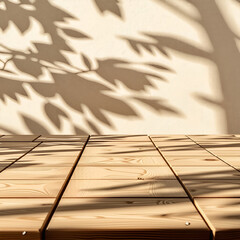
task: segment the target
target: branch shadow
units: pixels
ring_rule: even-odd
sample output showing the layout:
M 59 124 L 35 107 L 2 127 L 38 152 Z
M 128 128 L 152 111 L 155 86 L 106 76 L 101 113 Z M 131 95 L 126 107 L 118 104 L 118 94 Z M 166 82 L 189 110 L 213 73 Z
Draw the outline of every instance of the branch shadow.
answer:
M 240 87 L 240 80 L 239 82 L 240 70 L 239 66 L 240 58 L 240 54 L 236 39 L 238 38 L 231 28 L 228 24 L 220 9 L 216 1 L 207 1 L 206 3 L 198 0 L 181 0 L 182 5 L 190 5 L 199 13 L 199 17 L 190 16 L 187 11 L 182 9 L 179 4 L 175 4 L 174 1 L 158 0 L 158 3 L 178 15 L 180 19 L 185 19 L 189 24 L 194 23 L 194 26 L 200 26 L 205 32 L 210 42 L 213 47 L 213 51 L 206 51 L 195 45 L 186 41 L 178 39 L 169 35 L 154 34 L 145 32 L 143 35 L 150 38 L 150 41 L 141 41 L 136 39 L 126 38 L 125 39 L 134 52 L 141 55 L 142 49 L 144 49 L 153 54 L 153 49 L 156 49 L 166 57 L 169 58 L 169 50 L 173 50 L 188 55 L 193 59 L 195 58 L 208 60 L 215 64 L 217 70 L 220 83 L 220 87 L 223 97 L 223 101 L 219 102 L 210 97 L 204 96 L 199 94 L 195 94 L 195 97 L 202 103 L 210 107 L 219 107 L 223 109 L 225 113 L 226 127 L 226 133 L 235 133 L 239 132 L 240 126 L 240 112 L 239 107 L 240 97 L 238 90 Z M 233 1 L 239 2 L 238 0 Z
M 92 60 L 85 55 L 77 52 L 69 45 L 68 38 L 79 40 L 89 40 L 92 38 L 78 29 L 67 27 L 63 27 L 58 23 L 67 23 L 68 20 L 77 20 L 76 17 L 64 10 L 52 4 L 48 0 L 40 1 L 21 0 L 19 4 L 11 2 L 4 1 L 5 10 L 0 9 L 0 27 L 3 32 L 7 30 L 11 21 L 24 37 L 24 34 L 31 29 L 31 19 L 35 19 L 41 26 L 46 34 L 50 35 L 51 43 L 46 43 L 32 42 L 33 49 L 22 50 L 12 49 L 2 44 L 0 46 L 0 59 L 3 55 L 5 60 L 1 60 L 3 66 L 0 71 L 3 74 L 0 79 L 0 98 L 4 103 L 9 97 L 20 104 L 19 96 L 28 98 L 30 97 L 26 89 L 27 85 L 46 101 L 43 107 L 43 111 L 47 117 L 46 122 L 53 124 L 56 129 L 61 130 L 63 118 L 67 120 L 71 125 L 73 131 L 77 134 L 89 134 L 86 130 L 80 126 L 72 123 L 71 116 L 62 108 L 58 106 L 51 101 L 55 96 L 59 95 L 64 103 L 71 109 L 77 111 L 84 119 L 84 124 L 94 133 L 101 134 L 99 123 L 111 128 L 115 128 L 108 116 L 108 112 L 133 119 L 141 118 L 141 116 L 128 101 L 135 101 L 143 104 L 144 107 L 159 114 L 169 113 L 177 116 L 181 116 L 180 111 L 171 106 L 163 99 L 149 96 L 147 91 L 147 87 L 154 87 L 151 78 L 166 82 L 166 80 L 161 75 L 161 71 L 170 71 L 172 70 L 160 64 L 153 64 L 149 63 L 143 64 L 149 67 L 149 71 L 136 70 L 131 62 L 113 58 L 105 59 L 95 59 L 97 67 L 93 69 Z M 51 134 L 47 127 L 47 123 L 39 121 L 36 117 L 19 113 L 19 115 L 27 128 L 32 133 Z M 122 11 L 118 0 L 93 0 L 101 12 L 109 11 L 122 18 Z M 85 70 L 71 64 L 62 52 L 66 52 L 80 55 L 85 66 Z M 123 84 L 128 90 L 132 92 L 132 96 L 124 98 L 120 97 L 112 97 L 117 91 L 119 82 Z M 18 74 L 7 67 L 12 63 L 17 70 L 33 78 L 35 81 L 28 81 L 18 80 Z M 93 73 L 103 80 L 103 82 L 97 82 L 93 79 L 84 77 L 84 73 Z M 52 79 L 51 83 L 39 80 L 45 70 Z M 90 120 L 86 113 L 86 107 L 91 113 L 94 120 Z M 154 68 L 158 73 L 151 73 Z

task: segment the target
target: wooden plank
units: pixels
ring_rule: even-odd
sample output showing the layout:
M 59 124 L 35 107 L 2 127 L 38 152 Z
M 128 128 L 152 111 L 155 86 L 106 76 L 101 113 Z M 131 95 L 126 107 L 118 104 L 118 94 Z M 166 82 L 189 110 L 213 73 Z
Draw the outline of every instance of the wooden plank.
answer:
M 102 157 L 94 156 L 96 157 L 82 156 L 79 161 L 78 165 L 86 165 L 105 166 L 103 165 L 112 166 L 167 166 L 166 162 L 164 160 L 160 154 L 156 157 L 147 156 L 145 157 L 138 156 L 134 157 L 120 157 L 114 156 L 110 157 L 110 156 Z
M 51 168 L 58 167 L 72 167 L 77 158 L 69 156 L 62 156 L 54 155 L 54 152 L 51 157 L 44 157 L 43 155 L 39 156 L 34 156 L 34 154 L 31 154 L 31 156 L 28 156 L 28 154 L 22 158 L 20 159 L 15 163 L 14 162 L 14 167 L 18 168 L 19 167 L 25 167 L 29 166 L 36 167 L 53 167 Z
M 191 179 L 189 180 L 198 179 L 227 179 L 232 180 L 230 179 L 240 180 L 240 172 L 236 170 L 229 166 L 227 167 L 206 167 L 202 166 L 204 167 L 173 167 L 174 170 L 178 176 L 182 179 Z
M 43 143 L 37 147 L 32 151 L 22 158 L 16 163 L 15 164 L 16 167 L 21 166 L 32 166 L 53 167 L 60 167 L 73 166 L 74 163 L 77 159 L 82 149 L 82 145 L 76 144 L 66 144 L 60 143 L 58 146 L 58 143 Z
M 203 147 L 211 149 L 212 148 L 222 148 L 235 147 L 239 148 L 240 146 L 240 142 L 239 140 L 237 141 L 226 141 L 224 142 L 220 141 L 222 142 L 214 141 L 203 142 L 199 142 L 197 143 Z
M 223 167 L 228 165 L 214 156 L 208 157 L 194 156 L 188 157 L 190 156 L 175 157 L 177 156 L 168 156 L 166 159 L 168 163 L 172 166 L 187 166 L 191 167 L 198 166 L 216 166 Z
M 89 141 L 90 142 L 97 141 L 102 142 L 107 141 L 112 142 L 116 141 L 131 142 L 149 142 L 150 140 L 148 136 L 146 135 L 91 135 Z
M 65 179 L 69 172 L 71 168 L 72 167 L 59 167 L 55 168 L 51 167 L 33 167 L 31 166 L 17 167 L 16 168 L 14 164 L 8 168 L 0 174 L 0 179 Z
M 44 142 L 39 145 L 42 149 L 45 148 L 51 149 L 51 148 L 56 151 L 57 150 L 69 150 L 80 149 L 84 146 L 85 142 Z
M 240 199 L 240 181 L 238 180 L 225 180 L 227 179 L 221 180 L 201 180 L 197 179 L 199 180 L 183 180 L 183 183 L 193 198 L 198 197 L 239 197 Z
M 117 157 L 124 156 L 159 156 L 159 152 L 153 147 L 132 147 L 134 148 L 126 147 L 127 148 L 121 147 L 118 148 L 114 147 L 104 147 L 106 148 L 98 147 L 86 147 L 85 152 L 84 150 L 83 156 L 119 156 Z
M 135 180 L 147 180 L 154 179 L 152 180 L 163 179 L 172 179 L 172 180 L 176 179 L 175 175 L 173 173 L 170 169 L 169 167 L 116 167 L 106 166 L 98 167 L 90 166 L 86 167 L 80 166 L 75 169 L 75 170 L 73 175 L 71 179 L 100 179 L 105 180 L 109 179 L 110 180 L 114 179 Z
M 41 240 L 41 234 L 40 230 L 42 226 L 43 222 L 51 208 L 54 200 L 54 198 L 29 199 L 23 198 L 24 199 L 19 198 L 15 199 L 11 198 L 0 198 L 0 217 L 1 221 L 0 228 L 0 240 L 11 240 L 15 239 L 36 240 Z M 22 232 L 26 232 L 25 236 Z
M 38 145 L 37 144 L 25 143 L 20 145 L 18 144 L 16 145 L 11 142 L 11 144 L 5 142 L 1 144 L 0 145 L 0 172 L 10 165 L 25 154 L 29 151 L 34 147 Z
M 37 143 L 23 143 L 19 144 L 18 142 L 17 144 L 10 142 L 12 143 L 8 143 L 4 142 L 5 143 L 0 143 L 0 162 L 5 161 L 14 161 L 22 156 L 32 149 L 37 146 Z
M 158 148 L 166 150 L 171 149 L 186 149 L 186 150 L 194 148 L 199 148 L 197 149 L 201 148 L 200 146 L 195 143 L 191 141 L 187 142 L 186 141 L 184 142 L 183 142 L 179 141 L 181 142 L 176 141 L 172 142 L 160 141 L 161 142 L 155 141 L 154 142 L 154 143 Z
M 42 135 L 35 140 L 35 141 L 40 142 L 38 141 L 47 142 L 85 142 L 87 140 L 88 136 L 69 135 Z
M 190 201 L 186 198 L 181 199 L 141 198 L 125 198 L 121 199 L 103 198 L 90 198 L 78 199 L 62 199 L 46 231 L 46 240 L 63 240 L 67 239 L 71 240 L 90 239 L 134 239 L 183 240 L 193 239 L 208 240 L 210 235 L 210 231 Z M 190 222 L 190 225 L 186 225 L 186 222 Z
M 188 157 L 192 156 L 196 157 L 194 156 L 203 157 L 212 157 L 213 155 L 205 150 L 180 150 L 166 151 L 162 151 L 161 149 L 161 153 L 166 157 L 173 156 L 179 157 L 180 156 L 188 156 Z
M 24 141 L 31 142 L 37 138 L 38 137 L 40 136 L 38 135 L 4 135 L 4 136 L 0 138 L 0 141 L 9 142 L 20 142 L 18 141 L 22 142 Z
M 118 148 L 139 148 L 150 147 L 154 147 L 153 143 L 150 141 L 146 142 L 132 142 L 116 141 L 110 142 L 112 141 L 94 142 L 96 141 L 91 142 L 89 141 L 87 145 L 87 148 L 94 147 L 98 147 L 103 148 L 107 147 Z
M 11 198 L 9 197 L 18 198 L 37 198 L 44 197 L 42 198 L 56 197 L 63 184 L 64 180 L 65 179 L 59 180 L 48 180 L 44 179 L 30 180 L 32 181 L 26 180 L 9 180 L 3 179 L 5 180 L 0 180 L 0 198 Z M 1 214 L 0 216 L 0 221 L 1 219 Z
M 52 203 L 62 188 L 66 178 L 67 177 L 83 146 L 82 142 L 74 143 L 55 142 L 53 143 L 41 144 L 33 153 L 29 153 L 30 156 L 26 155 L 22 163 L 17 162 L 0 174 L 0 195 L 0 199 L 4 198 L 19 199 L 29 199 L 29 206 L 36 199 L 41 198 L 41 202 L 45 202 L 45 199 L 52 199 Z M 29 220 L 34 221 L 34 217 L 40 219 L 38 228 L 29 230 L 27 224 L 26 227 L 27 235 L 20 235 L 18 230 L 14 229 L 4 230 L 0 229 L 0 239 L 17 239 L 22 238 L 31 240 L 36 239 L 42 239 L 42 234 L 40 230 L 53 204 L 51 204 L 46 212 L 44 218 L 41 218 L 42 212 L 34 212 L 34 209 L 31 209 L 35 215 L 25 215 Z M 69 166 L 61 167 L 54 167 L 46 164 L 46 161 L 50 162 L 55 160 L 59 163 L 66 162 L 70 163 Z M 36 167 L 36 162 L 35 160 L 41 161 L 44 167 Z M 22 210 L 23 214 L 19 218 L 24 218 L 24 211 Z M 35 167 L 33 167 L 32 162 L 35 162 Z M 1 212 L 0 214 L 0 221 L 2 221 Z M 34 142 L 35 146 L 40 143 Z M 38 211 L 42 211 L 40 207 Z M 58 179 L 60 180 L 53 180 Z
M 71 143 L 72 144 L 56 143 L 42 143 L 32 151 L 30 156 L 34 154 L 34 158 L 37 157 L 45 156 L 45 158 L 47 158 L 51 157 L 55 158 L 59 156 L 68 157 L 74 157 L 76 158 L 80 153 L 83 147 L 83 144 L 79 143 L 81 144 L 78 143 L 75 145 Z
M 69 183 L 67 188 L 64 193 L 63 197 L 71 198 L 72 197 L 188 197 L 182 187 L 177 180 L 124 180 L 71 180 Z
M 224 134 L 226 135 L 188 135 L 191 139 L 197 142 L 200 141 L 220 141 L 218 142 L 225 141 L 233 140 L 234 141 L 238 139 L 233 135 L 229 134 Z
M 0 150 L 1 152 L 6 150 L 10 151 L 10 150 L 12 151 L 25 150 L 29 149 L 28 150 L 38 145 L 40 143 L 30 142 L 0 142 Z
M 240 151 L 240 147 L 213 147 L 211 148 L 205 148 L 209 151 L 214 152 L 224 152 L 222 153 L 229 152 L 238 153 L 238 155 Z
M 211 228 L 214 234 L 215 240 L 238 240 L 240 235 L 240 199 L 238 198 L 196 198 L 195 203 L 203 216 L 207 221 Z
M 219 150 L 212 151 L 211 149 L 210 153 L 211 152 L 215 155 L 221 158 L 221 157 L 230 156 L 235 157 L 239 157 L 240 159 L 240 151 L 233 151 L 227 150 L 223 151 Z
M 183 138 L 187 138 L 187 136 L 182 134 L 170 134 L 172 135 L 166 134 L 152 134 L 151 133 L 150 138 L 154 139 L 154 140 L 159 138 L 160 139 L 176 139 Z
M 232 166 L 238 168 L 240 167 L 240 157 L 232 156 L 221 156 L 221 159 Z
M 183 135 L 151 135 L 150 138 L 155 142 L 167 142 L 171 143 L 172 142 L 192 142 L 187 136 Z

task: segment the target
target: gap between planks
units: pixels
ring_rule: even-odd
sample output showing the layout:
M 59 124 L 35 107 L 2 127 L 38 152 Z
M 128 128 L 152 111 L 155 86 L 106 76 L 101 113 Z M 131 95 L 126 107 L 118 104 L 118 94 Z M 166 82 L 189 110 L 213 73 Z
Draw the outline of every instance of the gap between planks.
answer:
M 213 230 L 211 223 L 209 223 L 208 219 L 203 216 L 202 213 L 201 209 L 198 209 L 198 207 L 195 203 L 195 202 L 190 193 L 181 180 L 177 174 L 168 162 L 166 158 L 163 155 L 160 150 L 156 145 L 153 139 L 149 136 L 150 139 L 153 144 L 159 153 L 166 162 L 169 167 L 182 187 L 186 193 L 188 197 L 192 203 L 196 210 L 199 214 L 209 229 L 210 231 L 210 240 L 213 239 Z M 192 139 L 190 139 L 186 134 L 186 138 L 187 138 L 194 142 Z
M 56 210 L 61 199 L 65 190 L 66 189 L 71 178 L 75 169 L 76 168 L 79 161 L 89 140 L 90 136 L 88 136 L 87 139 L 84 144 L 83 147 L 78 156 L 64 182 L 63 185 L 60 190 L 57 196 L 56 197 L 51 209 L 48 213 L 47 216 L 44 221 L 40 230 L 41 234 L 41 238 L 44 240 L 45 238 L 45 231 L 47 228 L 55 211 Z

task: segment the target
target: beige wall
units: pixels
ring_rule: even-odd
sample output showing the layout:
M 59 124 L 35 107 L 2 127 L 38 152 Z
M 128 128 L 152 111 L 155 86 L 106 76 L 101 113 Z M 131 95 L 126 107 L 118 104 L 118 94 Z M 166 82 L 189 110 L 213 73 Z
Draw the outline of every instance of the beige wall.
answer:
M 78 133 L 130 133 L 134 134 L 145 133 L 239 133 L 240 125 L 240 52 L 240 2 L 235 0 L 89 0 L 7 0 L 0 3 L 0 133 L 38 133 L 67 134 Z

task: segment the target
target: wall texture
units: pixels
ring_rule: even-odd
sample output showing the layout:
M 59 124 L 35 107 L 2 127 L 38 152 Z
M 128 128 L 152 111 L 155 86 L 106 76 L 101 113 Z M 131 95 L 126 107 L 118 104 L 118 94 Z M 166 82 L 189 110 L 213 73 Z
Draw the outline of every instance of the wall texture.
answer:
M 25 134 L 29 133 L 52 134 L 94 134 L 127 133 L 132 134 L 147 133 L 151 134 L 156 133 L 240 133 L 240 0 L 10 0 L 0 0 L 0 133 Z

